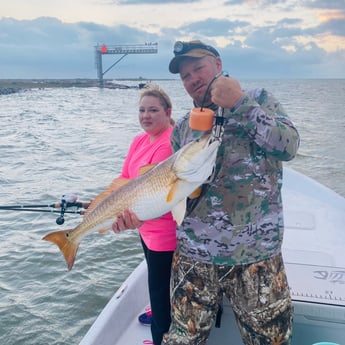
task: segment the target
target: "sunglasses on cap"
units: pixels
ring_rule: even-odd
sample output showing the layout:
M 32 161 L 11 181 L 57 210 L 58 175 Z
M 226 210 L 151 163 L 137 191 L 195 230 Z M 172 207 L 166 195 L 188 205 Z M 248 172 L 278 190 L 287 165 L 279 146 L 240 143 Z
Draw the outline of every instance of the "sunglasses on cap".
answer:
M 177 56 L 185 54 L 194 49 L 203 49 L 208 51 L 215 55 L 216 57 L 220 56 L 217 50 L 211 46 L 200 43 L 189 42 L 177 41 L 174 45 L 174 49 L 173 51 L 175 56 Z

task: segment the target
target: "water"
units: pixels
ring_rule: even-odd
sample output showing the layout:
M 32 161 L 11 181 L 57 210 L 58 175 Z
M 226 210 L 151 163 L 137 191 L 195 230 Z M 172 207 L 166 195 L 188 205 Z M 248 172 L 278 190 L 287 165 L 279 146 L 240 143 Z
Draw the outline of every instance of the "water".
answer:
M 100 192 L 120 171 L 122 163 L 132 138 L 140 129 L 137 118 L 138 89 L 108 90 L 71 88 L 38 90 L 0 97 L 1 134 L 0 139 L 0 205 L 49 204 L 60 200 L 64 193 L 77 193 L 80 201 L 88 200 Z M 13 345 L 64 345 L 77 344 L 115 291 L 143 257 L 137 231 L 128 231 L 115 236 L 112 232 L 104 235 L 93 234 L 83 239 L 73 270 L 68 272 L 63 259 L 56 246 L 40 239 L 48 232 L 77 225 L 81 219 L 79 215 L 67 215 L 64 226 L 59 226 L 54 222 L 58 214 L 48 213 L 37 213 L 0 210 L 0 344 Z M 344 172 L 345 168 L 345 118 L 343 112 L 345 105 L 345 80 L 296 80 L 282 81 L 243 81 L 243 87 L 264 86 L 275 93 L 283 104 L 300 131 L 302 139 L 298 157 L 287 165 L 306 174 L 345 196 Z M 160 85 L 170 93 L 174 106 L 176 119 L 193 106 L 182 88 L 179 81 L 159 81 Z

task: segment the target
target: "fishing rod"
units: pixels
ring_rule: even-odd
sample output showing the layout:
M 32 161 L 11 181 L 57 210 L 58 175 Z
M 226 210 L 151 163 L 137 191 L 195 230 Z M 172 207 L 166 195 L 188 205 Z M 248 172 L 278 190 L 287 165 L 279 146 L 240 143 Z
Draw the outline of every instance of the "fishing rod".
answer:
M 16 205 L 0 206 L 0 210 L 17 210 L 22 211 L 20 210 L 29 211 L 36 211 L 33 209 L 38 208 L 46 208 L 44 207 L 51 208 L 60 208 L 62 203 L 58 202 L 57 203 L 49 204 L 28 205 Z M 67 202 L 65 205 L 66 208 L 72 207 L 83 208 L 87 208 L 90 203 L 88 202 Z
M 78 197 L 75 195 L 63 195 L 61 201 L 56 203 L 48 204 L 19 205 L 8 205 L 0 206 L 0 210 L 23 211 L 33 212 L 60 213 L 59 217 L 57 217 L 56 222 L 58 225 L 62 225 L 64 222 L 64 214 L 68 213 L 72 214 L 78 214 L 83 215 L 90 204 L 90 202 L 77 202 Z M 68 211 L 67 208 L 71 208 L 69 207 L 83 208 L 83 210 Z M 49 209 L 43 209 L 45 208 L 51 208 Z

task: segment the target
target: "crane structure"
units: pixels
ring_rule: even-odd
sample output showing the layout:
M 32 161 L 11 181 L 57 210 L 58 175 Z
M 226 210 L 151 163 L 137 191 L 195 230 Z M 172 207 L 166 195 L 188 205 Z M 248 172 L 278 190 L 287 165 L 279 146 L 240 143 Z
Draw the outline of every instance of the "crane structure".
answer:
M 141 44 L 119 45 L 109 45 L 103 44 L 99 45 L 99 44 L 95 46 L 95 57 L 96 63 L 97 75 L 99 82 L 100 87 L 103 87 L 103 79 L 104 75 L 123 59 L 123 58 L 129 54 L 154 54 L 158 52 L 158 43 L 148 42 L 150 43 Z M 122 56 L 118 59 L 109 67 L 103 72 L 103 63 L 102 59 L 103 55 L 108 55 L 113 54 L 121 55 Z

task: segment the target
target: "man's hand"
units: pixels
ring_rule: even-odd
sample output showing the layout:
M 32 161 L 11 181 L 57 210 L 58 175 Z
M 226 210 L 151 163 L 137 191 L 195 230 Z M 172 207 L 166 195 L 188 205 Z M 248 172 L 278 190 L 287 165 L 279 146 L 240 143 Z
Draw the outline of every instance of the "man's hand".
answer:
M 211 86 L 211 98 L 212 102 L 223 108 L 231 108 L 244 96 L 244 92 L 243 92 L 239 83 L 237 80 L 231 77 L 220 76 L 215 80 Z
M 118 233 L 123 230 L 130 229 L 135 229 L 139 227 L 143 224 L 143 222 L 139 220 L 135 214 L 127 209 L 127 210 L 124 211 L 124 213 L 118 216 L 116 221 L 112 224 L 112 230 L 116 233 Z

